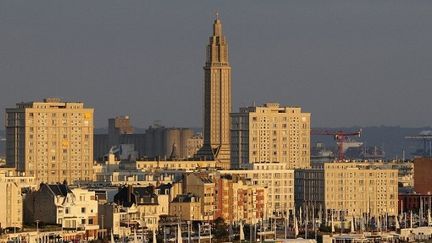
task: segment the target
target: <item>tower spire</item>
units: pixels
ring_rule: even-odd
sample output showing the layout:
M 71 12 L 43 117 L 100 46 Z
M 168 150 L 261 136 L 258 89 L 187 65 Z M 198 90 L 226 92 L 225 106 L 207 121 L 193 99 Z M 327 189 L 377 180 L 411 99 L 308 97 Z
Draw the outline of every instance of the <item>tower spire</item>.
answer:
M 225 37 L 222 33 L 222 25 L 217 12 L 215 18 L 213 25 L 213 34 L 209 39 L 209 43 L 207 47 L 207 56 L 204 68 L 205 77 L 204 84 L 204 142 L 203 146 L 198 152 L 197 156 L 206 159 L 214 159 L 218 162 L 217 166 L 223 168 L 230 168 L 230 124 L 231 102 L 231 68 L 228 61 L 228 46 Z
M 219 13 L 217 12 L 216 11 L 215 18 L 213 26 L 213 36 L 222 36 L 222 25 L 219 17 Z

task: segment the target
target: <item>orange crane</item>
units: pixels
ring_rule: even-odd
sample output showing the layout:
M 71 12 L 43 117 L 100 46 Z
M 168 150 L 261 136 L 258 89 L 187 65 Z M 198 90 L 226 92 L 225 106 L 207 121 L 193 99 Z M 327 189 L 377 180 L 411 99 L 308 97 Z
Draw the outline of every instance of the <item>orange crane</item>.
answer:
M 338 130 L 340 131 L 320 130 L 311 130 L 311 135 L 318 135 L 333 136 L 338 146 L 338 160 L 340 161 L 344 160 L 344 144 L 347 140 L 348 137 L 352 136 L 356 136 L 360 137 L 361 135 L 362 129 L 357 130 L 359 131 L 349 132 L 344 131 Z

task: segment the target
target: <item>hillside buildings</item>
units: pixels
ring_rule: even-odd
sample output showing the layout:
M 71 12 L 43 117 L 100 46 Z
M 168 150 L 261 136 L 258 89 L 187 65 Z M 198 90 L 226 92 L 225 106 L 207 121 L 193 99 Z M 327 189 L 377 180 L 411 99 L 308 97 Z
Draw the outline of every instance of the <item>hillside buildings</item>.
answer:
M 42 102 L 21 103 L 15 108 L 7 109 L 8 163 L 30 177 L 15 177 L 0 171 L 0 209 L 0 222 L 2 227 L 22 227 L 23 213 L 27 224 L 38 222 L 61 225 L 63 231 L 81 231 L 84 235 L 93 237 L 110 232 L 122 237 L 131 234 L 132 229 L 151 230 L 159 230 L 160 235 L 166 233 L 164 227 L 171 223 L 176 227 L 187 221 L 200 221 L 209 225 L 219 217 L 232 226 L 240 222 L 254 226 L 269 224 L 278 229 L 283 218 L 288 223 L 299 207 L 306 209 L 305 214 L 299 213 L 299 218 L 306 216 L 306 222 L 310 217 L 307 210 L 312 204 L 323 209 L 329 222 L 327 215 L 360 218 L 366 215 L 370 218 L 384 215 L 397 216 L 398 172 L 389 165 L 362 163 L 325 163 L 322 168 L 310 168 L 310 113 L 305 113 L 298 107 L 285 107 L 275 103 L 240 108 L 239 112 L 231 114 L 231 68 L 228 61 L 227 42 L 222 33 L 221 23 L 218 17 L 213 24 L 213 32 L 207 50 L 207 60 L 205 66 L 204 137 L 195 134 L 192 129 L 151 126 L 142 134 L 135 134 L 129 116 L 122 116 L 109 119 L 108 134 L 96 135 L 93 143 L 93 109 L 85 108 L 83 103 L 69 103 L 56 99 L 47 99 Z M 417 168 L 425 171 L 417 173 L 426 180 L 418 182 L 424 193 L 430 193 L 427 178 L 428 164 L 424 163 Z M 23 185 L 42 182 L 38 190 L 27 192 L 23 198 Z M 92 163 L 93 145 L 98 163 Z M 408 208 L 416 207 L 410 196 Z M 420 197 L 416 202 L 423 202 L 431 198 Z M 300 223 L 307 228 L 308 224 L 299 219 Z
M 16 107 L 6 109 L 6 123 L 7 145 L 6 151 L 7 157 L 7 165 L 15 168 L 19 171 L 35 177 L 36 181 L 41 182 L 53 183 L 66 181 L 71 183 L 77 180 L 92 180 L 93 152 L 93 108 L 85 108 L 83 103 L 79 102 L 64 102 L 56 98 L 48 98 L 41 102 L 18 103 Z
M 231 102 L 231 67 L 228 60 L 228 47 L 226 39 L 222 32 L 222 25 L 220 20 L 217 16 L 213 26 L 213 34 L 209 39 L 209 44 L 207 47 L 207 57 L 204 68 L 204 135 L 204 145 L 198 152 L 198 156 L 207 160 L 214 160 L 218 161 L 218 167 L 226 169 L 230 168 L 230 124 Z
M 277 103 L 267 103 L 262 106 L 256 106 L 240 108 L 240 112 L 232 114 L 231 143 L 231 149 L 232 167 L 237 168 L 249 168 L 252 163 L 259 163 L 280 162 L 286 164 L 288 169 L 307 168 L 310 166 L 310 113 L 303 113 L 299 107 L 282 107 Z

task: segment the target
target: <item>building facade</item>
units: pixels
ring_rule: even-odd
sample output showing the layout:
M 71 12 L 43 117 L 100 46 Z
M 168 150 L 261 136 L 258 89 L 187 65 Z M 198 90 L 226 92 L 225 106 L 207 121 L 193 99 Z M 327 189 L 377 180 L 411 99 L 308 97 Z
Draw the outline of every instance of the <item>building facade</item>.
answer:
M 432 192 L 432 178 L 430 174 L 432 170 L 432 159 L 430 158 L 415 158 L 413 164 L 414 162 L 414 188 L 415 192 L 422 194 L 431 194 Z
M 109 144 L 110 146 L 114 146 L 119 145 L 120 140 L 119 139 L 120 135 L 127 134 L 133 134 L 134 129 L 133 128 L 131 124 L 129 116 L 118 116 L 114 118 L 110 118 L 108 121 L 108 134 Z
M 31 224 L 37 221 L 47 224 L 60 224 L 64 230 L 81 230 L 85 231 L 88 235 L 93 237 L 97 236 L 99 227 L 98 222 L 98 202 L 95 195 L 95 192 L 80 188 L 71 188 L 64 184 L 41 184 L 40 189 L 26 196 L 25 203 L 25 222 Z
M 23 188 L 35 188 L 36 184 L 34 180 L 34 177 L 30 177 L 17 174 L 14 170 L 8 169 L 0 169 L 0 228 L 15 227 L 22 228 L 23 224 Z
M 199 150 L 203 145 L 203 138 L 202 134 L 199 133 L 192 136 L 192 137 L 187 140 L 187 142 L 186 146 L 187 152 L 186 151 L 187 158 L 192 158 L 196 155 Z
M 267 194 L 265 214 L 265 218 L 276 216 L 282 216 L 294 209 L 294 170 L 290 169 L 287 169 L 286 165 L 282 163 L 262 163 L 260 164 L 253 164 L 252 168 L 248 170 L 222 170 L 218 172 L 222 174 L 240 175 L 251 180 L 254 185 L 261 186 L 266 188 Z
M 164 170 L 176 170 L 193 171 L 197 169 L 208 168 L 215 168 L 217 162 L 215 161 L 188 160 L 149 160 L 145 161 L 141 160 L 136 162 L 136 168 L 139 170 L 149 171 Z
M 200 198 L 201 204 L 201 214 L 204 220 L 213 220 L 215 211 L 215 184 L 212 178 L 206 173 L 200 173 L 190 173 L 185 175 L 183 183 L 183 193 L 190 193 Z
M 201 202 L 199 197 L 195 196 L 192 194 L 180 194 L 175 197 L 170 203 L 169 210 L 169 215 L 178 217 L 182 220 L 191 221 L 196 221 L 201 220 L 203 219 L 201 207 Z
M 6 123 L 7 145 L 6 151 L 7 157 L 7 164 L 30 176 L 34 176 L 38 182 L 54 183 L 66 181 L 73 183 L 76 180 L 91 180 L 92 175 L 93 155 L 93 108 L 85 108 L 83 103 L 77 102 L 64 102 L 56 98 L 49 98 L 41 102 L 18 103 L 16 108 L 6 108 Z
M 171 158 L 180 159 L 192 158 L 196 151 L 196 149 L 192 155 L 189 151 L 189 141 L 196 133 L 190 128 L 183 128 L 156 126 L 151 126 L 146 129 L 145 133 L 133 133 L 133 129 L 130 123 L 130 117 L 116 117 L 109 120 L 108 134 L 95 134 L 94 139 L 94 159 L 98 161 L 103 161 L 104 158 L 113 146 L 120 147 L 121 145 L 132 144 L 139 158 L 152 158 L 167 159 Z
M 224 219 L 224 222 L 231 224 L 242 222 L 248 224 L 254 224 L 265 218 L 265 213 L 267 202 L 268 193 L 266 188 L 263 186 L 254 185 L 250 179 L 237 175 L 219 175 L 214 178 L 216 186 L 216 190 L 215 194 L 216 198 L 215 220 L 220 217 Z
M 346 216 L 361 217 L 366 214 L 370 216 L 381 216 L 387 214 L 393 216 L 398 214 L 398 171 L 393 169 L 380 169 L 366 164 L 358 163 L 325 163 L 323 168 L 315 169 L 300 169 L 295 171 L 295 195 L 296 207 L 307 205 L 320 205 L 328 211 L 343 212 Z
M 228 47 L 226 39 L 222 32 L 222 25 L 220 20 L 217 16 L 213 26 L 213 34 L 209 39 L 209 44 L 207 47 L 207 59 L 204 68 L 204 135 L 204 144 L 198 153 L 198 156 L 205 157 L 209 160 L 215 159 L 219 162 L 217 166 L 227 169 L 230 167 L 230 124 L 231 102 L 231 67 L 228 60 Z
M 169 215 L 169 202 L 170 194 L 157 194 L 157 191 L 154 186 L 133 186 L 129 185 L 129 186 L 121 188 L 114 198 L 114 202 L 125 207 L 132 216 L 126 220 L 134 220 L 142 226 L 145 225 L 150 229 L 157 229 L 159 224 L 159 217 L 162 215 Z
M 289 169 L 302 168 L 308 168 L 310 165 L 310 113 L 304 113 L 299 107 L 282 107 L 277 103 L 267 103 L 262 106 L 257 106 L 240 108 L 239 113 L 232 113 L 231 140 L 231 149 L 232 167 L 237 168 L 249 168 L 252 163 L 261 163 L 278 162 L 286 164 Z

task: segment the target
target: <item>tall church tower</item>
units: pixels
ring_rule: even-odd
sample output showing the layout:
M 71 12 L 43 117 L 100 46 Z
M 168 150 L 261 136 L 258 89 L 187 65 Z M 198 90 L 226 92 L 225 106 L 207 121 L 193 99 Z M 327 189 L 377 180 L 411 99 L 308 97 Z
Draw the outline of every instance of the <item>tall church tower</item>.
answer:
M 204 145 L 198 152 L 198 156 L 218 161 L 217 166 L 227 169 L 230 167 L 230 124 L 231 102 L 231 68 L 228 61 L 228 48 L 225 36 L 222 33 L 222 24 L 217 14 L 213 26 L 213 34 L 209 39 L 209 43 L 207 47 L 206 60 L 204 68 L 205 79 L 204 90 Z

